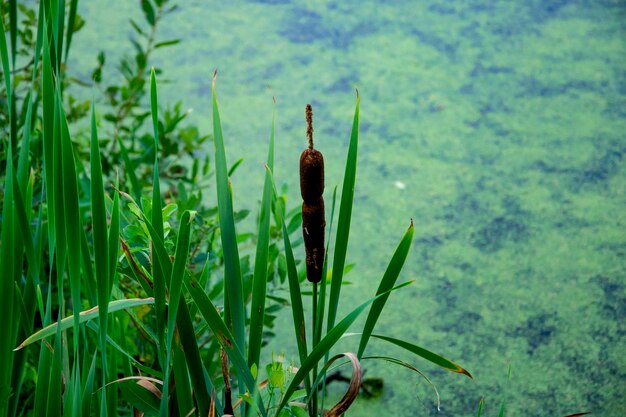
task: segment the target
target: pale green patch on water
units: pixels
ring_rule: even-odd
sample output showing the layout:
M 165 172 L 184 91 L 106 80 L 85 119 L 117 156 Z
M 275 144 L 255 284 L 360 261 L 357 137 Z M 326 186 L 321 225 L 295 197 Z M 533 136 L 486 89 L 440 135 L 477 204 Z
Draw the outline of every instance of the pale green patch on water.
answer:
M 560 416 L 585 410 L 604 417 L 621 417 L 626 406 L 626 210 L 626 4 L 622 1 L 476 1 L 434 2 L 230 2 L 209 6 L 199 1 L 182 1 L 180 11 L 165 22 L 162 38 L 181 37 L 184 43 L 154 56 L 172 84 L 163 86 L 163 102 L 181 99 L 194 110 L 193 121 L 208 132 L 210 73 L 218 67 L 224 132 L 231 163 L 241 156 L 247 159 L 233 180 L 236 207 L 254 207 L 261 194 L 265 148 L 271 119 L 272 95 L 277 96 L 276 179 L 290 185 L 290 207 L 298 205 L 297 157 L 305 145 L 304 104 L 314 103 L 317 146 L 325 153 L 328 191 L 340 181 L 348 139 L 356 83 L 362 95 L 362 123 L 353 226 L 348 261 L 358 264 L 347 278 L 354 283 L 344 294 L 346 308 L 374 293 L 388 257 L 412 216 L 415 222 L 416 240 L 402 277 L 418 279 L 416 284 L 394 295 L 377 328 L 380 333 L 406 338 L 453 359 L 473 373 L 475 383 L 424 365 L 441 392 L 443 406 L 438 414 L 430 387 L 405 369 L 367 362 L 368 375 L 385 378 L 385 389 L 378 399 L 357 401 L 349 415 L 473 416 L 483 395 L 486 399 L 483 415 L 495 416 L 505 391 L 508 363 L 514 369 L 507 389 L 507 416 Z M 100 38 L 111 62 L 115 62 L 115 47 L 123 46 L 130 29 L 122 12 L 140 16 L 139 4 L 118 0 L 80 2 L 88 24 L 74 41 L 71 66 L 81 75 L 89 74 L 89 55 L 94 65 Z M 388 348 L 373 343 L 367 354 L 388 353 Z M 89 32 L 112 24 L 111 33 Z M 354 350 L 356 345 L 348 339 L 340 346 Z

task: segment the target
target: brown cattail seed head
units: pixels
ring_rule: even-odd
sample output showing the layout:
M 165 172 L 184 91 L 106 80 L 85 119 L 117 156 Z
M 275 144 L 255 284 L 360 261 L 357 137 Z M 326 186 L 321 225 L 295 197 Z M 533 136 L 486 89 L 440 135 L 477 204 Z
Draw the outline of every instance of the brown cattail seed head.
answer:
M 314 203 L 322 196 L 324 189 L 324 161 L 322 153 L 315 149 L 308 148 L 301 154 L 300 161 L 300 183 L 302 200 L 309 203 Z
M 324 248 L 325 226 L 324 199 L 320 198 L 317 203 L 313 204 L 303 203 L 302 208 L 302 225 L 306 256 L 307 279 L 311 282 L 318 282 L 321 280 L 325 249 Z

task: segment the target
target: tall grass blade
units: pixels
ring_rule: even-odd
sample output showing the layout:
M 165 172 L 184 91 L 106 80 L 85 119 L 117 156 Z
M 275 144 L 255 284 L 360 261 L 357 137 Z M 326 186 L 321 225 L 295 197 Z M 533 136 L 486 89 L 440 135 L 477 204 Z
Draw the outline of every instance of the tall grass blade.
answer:
M 498 417 L 504 417 L 505 412 L 506 394 L 506 390 L 502 400 L 499 412 Z M 510 382 L 511 370 L 511 366 L 510 364 L 508 368 L 507 379 L 507 389 L 508 387 L 508 383 Z
M 19 239 L 21 244 L 13 243 L 14 249 L 14 256 L 18 256 L 17 250 L 22 251 L 22 245 L 25 251 L 27 259 L 29 263 L 29 270 L 37 271 L 38 259 L 35 254 L 33 243 L 31 236 L 30 224 L 26 207 L 20 188 L 17 181 L 15 181 L 15 176 L 12 172 L 10 184 L 6 179 L 5 186 L 11 186 L 12 184 L 13 192 L 10 196 L 13 201 L 9 200 L 5 193 L 5 201 L 14 204 L 15 211 L 14 209 L 13 215 L 17 216 L 17 224 L 13 225 L 14 233 L 18 232 L 16 226 L 19 226 L 19 230 L 23 239 Z M 7 177 L 10 168 L 12 171 L 13 164 L 11 163 L 7 168 Z M 15 234 L 13 238 L 17 240 L 18 235 Z M 12 204 L 8 204 L 10 208 Z
M 151 74 L 150 81 L 151 91 L 151 109 L 154 134 L 154 146 L 155 158 L 153 172 L 152 213 L 151 221 L 158 239 L 163 241 L 164 235 L 161 197 L 159 177 L 158 154 L 158 104 L 156 75 L 153 67 Z M 163 355 L 165 344 L 166 312 L 166 286 L 165 277 L 169 278 L 169 274 L 163 271 L 160 262 L 155 262 L 154 245 L 153 241 L 152 259 L 154 292 L 157 322 L 157 335 L 159 342 L 158 357 L 163 369 L 167 366 Z
M 482 413 L 482 411 L 484 404 L 484 399 L 485 398 L 481 397 L 478 408 L 477 413 L 477 417 L 481 417 Z
M 13 95 L 11 85 L 11 74 L 10 70 L 7 44 L 6 39 L 4 22 L 0 20 L 0 28 L 2 32 L 0 39 L 0 57 L 2 61 L 3 78 L 4 78 L 7 97 L 7 110 L 10 118 L 12 113 L 12 109 L 10 103 L 10 99 Z M 13 49 L 12 54 L 16 53 Z
M 236 345 L 240 350 L 241 355 L 245 355 L 245 310 L 243 296 L 243 289 L 234 219 L 230 182 L 227 173 L 227 163 L 215 85 L 216 79 L 214 74 L 212 86 L 212 102 L 216 174 L 218 210 L 225 271 L 225 295 L 227 299 L 229 308 L 225 308 L 226 320 L 232 327 Z M 239 384 L 240 396 L 245 393 L 243 384 Z
M 174 352 L 172 356 L 173 360 L 173 369 L 176 401 L 178 405 L 178 409 L 181 416 L 193 415 L 194 411 L 191 388 L 189 381 L 188 367 L 185 354 L 179 343 L 175 343 L 173 347 Z
M 17 181 L 23 194 L 25 193 L 28 180 L 29 162 L 29 157 L 31 133 L 32 110 L 33 106 L 32 97 L 32 89 L 29 93 L 27 98 L 25 122 L 22 131 L 22 138 L 20 146 L 20 150 L 17 169 Z
M 191 234 L 191 225 L 192 217 L 191 212 L 185 211 L 182 216 L 180 223 L 174 262 L 170 280 L 169 297 L 170 295 L 168 314 L 168 332 L 172 332 L 168 336 L 168 349 L 173 339 L 173 332 L 176 320 L 176 314 L 178 310 L 179 303 L 186 263 L 189 256 L 189 250 Z
M 46 413 L 48 388 L 50 381 L 50 374 L 51 368 L 50 364 L 52 360 L 52 349 L 48 343 L 41 343 L 38 361 L 38 380 L 35 393 L 34 415 L 37 417 L 46 417 Z M 51 292 L 48 292 L 45 312 L 43 316 L 43 321 L 44 325 L 48 325 L 51 321 Z M 52 283 L 51 275 L 48 282 L 50 288 Z
M 92 414 L 91 411 L 92 398 L 94 390 L 95 382 L 97 351 L 92 355 L 93 356 L 87 377 L 82 394 L 82 416 L 87 416 Z
M 107 269 L 108 277 L 107 300 L 109 300 L 111 296 L 113 286 L 116 278 L 118 261 L 118 256 L 120 243 L 120 209 L 119 192 L 114 194 L 108 237 L 108 248 L 107 252 L 108 258 L 108 265 Z
M 0 278 L 0 288 L 1 294 L 12 294 L 16 275 L 21 264 L 16 257 L 14 241 L 16 233 L 14 220 L 13 189 L 13 168 L 11 143 L 7 148 L 7 171 L 5 179 L 5 187 L 4 202 L 2 210 L 2 229 L 0 233 L 2 244 L 0 248 L 0 270 L 2 274 Z M 0 330 L 5 337 L 0 337 L 0 415 L 5 415 L 8 411 L 11 392 L 11 372 L 14 356 L 9 345 L 14 342 L 12 337 L 15 320 L 13 297 L 9 295 L 0 304 Z
M 9 15 L 11 50 L 11 60 L 13 68 L 15 69 L 17 53 L 17 40 L 18 30 L 17 7 L 17 1 L 9 1 Z
M 129 179 L 131 184 L 132 193 L 135 200 L 139 205 L 140 209 L 141 206 L 142 189 L 136 174 L 134 165 L 130 159 L 126 147 L 121 139 L 118 139 L 118 143 L 120 147 L 120 151 L 125 167 L 125 172 Z
M 337 234 L 335 245 L 330 293 L 329 296 L 329 307 L 328 314 L 327 331 L 331 329 L 334 325 L 337 312 L 345 263 L 350 227 L 356 174 L 358 143 L 359 113 L 360 99 L 357 90 L 357 97 L 350 142 L 348 152 L 343 183 L 337 230 Z
M 207 415 L 210 407 L 210 393 L 213 389 L 211 382 L 207 377 L 206 381 L 204 375 L 206 371 L 204 364 L 201 359 L 198 345 L 193 325 L 187 304 L 184 301 L 183 295 L 181 294 L 180 306 L 177 318 L 177 329 L 185 356 L 193 389 L 194 389 L 195 397 L 198 407 L 199 414 L 203 416 Z
M 64 213 L 63 186 L 64 177 L 63 172 L 63 143 L 61 130 L 62 130 L 60 102 L 55 91 L 54 117 L 53 160 L 53 172 L 58 173 L 53 178 L 53 183 L 51 189 L 51 193 L 55 206 L 54 210 L 55 220 L 56 248 L 56 256 L 54 260 L 56 263 L 56 283 L 58 291 L 59 319 L 65 316 L 65 312 L 66 298 L 64 292 L 65 287 L 64 283 L 66 268 L 67 244 L 66 242 L 67 236 Z
M 271 204 L 273 192 L 272 179 L 269 172 L 267 170 L 265 174 L 263 193 L 260 215 L 260 220 L 255 259 L 254 273 L 253 277 L 250 322 L 250 331 L 248 357 L 248 365 L 251 366 L 255 363 L 258 368 L 262 342 L 263 322 L 264 324 L 269 249 Z M 275 108 L 274 108 L 267 161 L 267 166 L 273 171 L 274 157 Z
M 74 31 L 76 20 L 77 12 L 78 0 L 71 0 L 70 4 L 68 20 L 68 24 L 66 41 L 65 56 L 65 62 L 67 62 L 69 54 L 70 47 Z
M 72 255 L 67 257 L 73 312 L 75 318 L 74 337 L 74 344 L 75 354 L 78 354 L 78 348 L 80 335 L 78 318 L 81 310 L 81 271 L 80 267 L 81 255 L 81 247 L 80 245 L 81 237 L 79 203 L 78 188 L 76 174 L 75 161 L 66 118 L 63 108 L 59 90 L 57 89 L 58 104 L 61 127 L 62 167 L 63 187 L 63 211 L 67 248 L 67 253 Z
M 412 219 L 410 225 L 401 240 L 381 280 L 376 295 L 381 294 L 394 286 L 407 257 L 412 242 L 414 231 Z M 365 324 L 358 351 L 358 357 L 361 358 L 364 352 L 372 332 L 390 294 L 388 294 L 375 301 L 372 305 Z
M 44 21 L 45 21 L 44 14 L 44 2 L 39 2 L 38 20 L 37 29 L 34 58 L 34 63 L 33 68 L 39 68 L 40 52 L 42 48 L 43 43 Z M 38 73 L 37 71 L 33 71 L 32 74 L 31 85 L 35 85 L 35 79 Z
M 56 244 L 56 203 L 54 199 L 55 176 L 54 165 L 54 135 L 55 113 L 55 102 L 54 85 L 48 35 L 44 25 L 43 37 L 42 89 L 43 93 L 42 103 L 43 103 L 42 113 L 43 125 L 43 156 L 44 178 L 44 187 L 46 192 L 48 235 L 48 246 L 49 256 L 52 261 L 54 256 Z
M 61 415 L 62 399 L 61 381 L 63 381 L 63 338 L 59 320 L 54 328 L 55 332 L 55 338 L 50 375 L 50 381 L 48 389 L 47 402 L 47 412 L 50 415 Z
M 65 22 L 65 0 L 51 0 L 51 8 L 53 12 L 53 32 L 56 43 L 55 46 L 55 57 L 57 74 L 59 73 L 63 55 L 63 45 Z
M 337 187 L 335 186 L 333 190 L 333 194 L 328 232 L 328 237 L 325 254 L 324 268 L 321 281 L 320 282 L 320 292 L 317 312 L 316 327 L 314 330 L 313 342 L 315 346 L 321 340 L 323 329 L 323 323 L 325 314 L 326 300 L 327 277 L 328 269 L 328 256 L 331 237 L 336 203 L 336 199 Z
M 102 386 L 106 385 L 107 379 L 106 373 L 107 367 L 106 355 L 107 335 L 107 327 L 109 296 L 108 287 L 109 276 L 108 267 L 107 223 L 104 194 L 104 190 L 101 160 L 95 113 L 95 104 L 92 99 L 91 128 L 90 166 L 91 176 L 91 205 L 94 259 L 100 327 L 99 325 L 100 348 L 102 364 Z M 102 399 L 106 404 L 106 390 L 102 390 Z
M 161 402 L 161 415 L 166 416 L 168 412 L 168 406 L 169 384 L 170 369 L 169 364 L 171 360 L 172 350 L 172 345 L 179 303 L 181 299 L 181 294 L 183 278 L 185 271 L 185 267 L 189 253 L 191 230 L 190 224 L 191 220 L 191 215 L 189 211 L 185 211 L 181 219 L 178 233 L 174 265 L 171 271 L 169 282 L 169 305 L 167 313 L 166 365 L 163 389 L 163 394 Z M 178 363 L 179 373 L 182 372 Z

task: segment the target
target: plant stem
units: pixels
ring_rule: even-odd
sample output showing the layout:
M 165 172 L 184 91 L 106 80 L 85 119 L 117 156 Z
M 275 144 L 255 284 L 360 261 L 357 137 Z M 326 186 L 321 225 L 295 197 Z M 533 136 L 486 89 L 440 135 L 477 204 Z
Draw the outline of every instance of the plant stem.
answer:
M 316 330 L 317 306 L 317 300 L 318 296 L 317 291 L 317 282 L 313 282 L 312 307 L 312 334 L 314 334 Z M 309 411 L 309 416 L 314 417 L 317 415 L 317 406 L 318 392 L 317 388 L 313 388 L 311 392 L 312 398 L 311 405 Z M 315 381 L 317 377 L 317 363 L 312 370 L 312 380 Z M 313 336 L 312 349 L 315 349 L 317 342 Z

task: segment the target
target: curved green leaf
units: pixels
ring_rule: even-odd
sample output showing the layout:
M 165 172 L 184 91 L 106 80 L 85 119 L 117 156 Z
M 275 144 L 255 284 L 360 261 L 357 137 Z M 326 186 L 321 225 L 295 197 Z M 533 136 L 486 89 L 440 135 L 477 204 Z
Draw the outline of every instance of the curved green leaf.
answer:
M 108 312 L 111 313 L 118 311 L 143 305 L 154 304 L 154 298 L 146 298 L 144 299 L 131 299 L 117 300 L 109 303 L 109 307 Z M 30 336 L 14 349 L 14 351 L 19 350 L 33 343 L 55 334 L 57 329 L 57 323 L 55 322 Z M 79 322 L 83 323 L 94 318 L 98 317 L 99 311 L 98 305 L 88 310 L 82 311 L 79 315 Z M 60 330 L 63 331 L 71 327 L 74 319 L 73 314 L 60 321 Z
M 389 342 L 405 349 L 447 370 L 457 373 L 463 374 L 473 379 L 472 375 L 465 369 L 453 362 L 441 356 L 419 346 L 402 340 L 380 335 L 372 334 L 373 337 Z
M 414 231 L 412 219 L 410 225 L 400 242 L 381 280 L 376 295 L 381 294 L 392 288 L 396 281 L 404 264 L 412 242 Z M 386 295 L 375 301 L 372 305 L 366 321 L 361 339 L 357 356 L 361 358 L 367 345 L 371 334 L 390 294 Z

